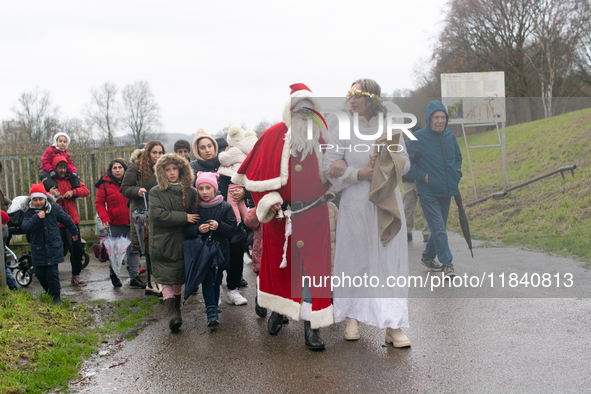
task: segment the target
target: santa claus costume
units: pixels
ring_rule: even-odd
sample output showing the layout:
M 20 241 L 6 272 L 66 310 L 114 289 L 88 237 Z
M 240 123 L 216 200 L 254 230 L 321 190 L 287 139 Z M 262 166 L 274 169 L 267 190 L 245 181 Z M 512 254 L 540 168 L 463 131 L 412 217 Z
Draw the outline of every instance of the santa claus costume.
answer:
M 294 320 L 305 319 L 306 343 L 312 350 L 323 350 L 324 345 L 318 335 L 318 328 L 331 325 L 334 321 L 329 282 L 320 284 L 319 278 L 329 277 L 331 273 L 331 250 L 329 212 L 323 196 L 330 186 L 323 172 L 323 155 L 319 145 L 325 143 L 320 137 L 319 129 L 315 128 L 315 137 L 307 141 L 307 116 L 296 112 L 303 108 L 319 107 L 310 89 L 303 84 L 290 85 L 292 91 L 283 111 L 283 122 L 273 126 L 263 133 L 252 151 L 232 178 L 233 183 L 243 184 L 251 193 L 256 204 L 257 215 L 263 226 L 263 247 L 259 275 L 259 283 L 257 296 L 259 305 L 274 312 L 269 320 L 269 333 L 276 334 L 280 331 L 282 314 Z M 303 276 L 309 277 L 311 303 L 302 303 Z M 281 204 L 282 210 L 276 213 L 277 204 Z M 279 217 L 283 211 L 285 218 Z

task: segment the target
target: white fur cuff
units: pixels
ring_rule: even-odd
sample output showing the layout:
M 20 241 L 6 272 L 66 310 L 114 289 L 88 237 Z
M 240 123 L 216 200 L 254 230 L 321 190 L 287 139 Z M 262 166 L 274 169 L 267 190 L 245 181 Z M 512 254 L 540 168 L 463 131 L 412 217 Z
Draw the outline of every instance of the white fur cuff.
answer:
M 291 319 L 295 321 L 299 321 L 300 317 L 300 311 L 301 305 L 298 303 L 290 299 L 271 294 L 261 291 L 259 286 L 257 294 L 257 301 L 260 307 L 266 308 L 278 313 L 286 316 Z
M 258 204 L 256 209 L 256 213 L 258 218 L 261 223 L 266 223 L 270 222 L 275 214 L 271 209 L 272 206 L 277 203 L 282 204 L 283 200 L 278 192 L 273 191 L 267 194 L 260 200 Z
M 312 329 L 316 329 L 329 326 L 334 324 L 334 318 L 333 307 L 331 304 L 330 306 L 321 310 L 317 311 L 312 311 L 310 314 L 310 323 Z

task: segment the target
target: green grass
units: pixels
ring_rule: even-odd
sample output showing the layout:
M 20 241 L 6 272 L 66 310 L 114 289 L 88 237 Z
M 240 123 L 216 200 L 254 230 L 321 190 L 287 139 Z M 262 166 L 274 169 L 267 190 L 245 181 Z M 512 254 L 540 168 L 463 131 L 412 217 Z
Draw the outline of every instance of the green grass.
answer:
M 576 164 L 575 177 L 565 173 L 565 180 L 558 174 L 509 193 L 505 198 L 489 200 L 466 208 L 473 238 L 496 241 L 506 244 L 524 246 L 591 261 L 591 163 L 591 110 L 587 109 L 546 119 L 513 126 L 506 128 L 507 164 L 510 187 L 566 165 Z M 499 148 L 470 149 L 478 198 L 484 197 L 494 192 L 502 190 L 502 162 Z M 475 199 L 463 137 L 458 140 L 464 159 L 462 168 L 464 175 L 460 188 L 465 204 Z M 498 143 L 498 134 L 494 131 L 468 136 L 468 144 L 472 146 Z M 460 232 L 454 201 L 448 222 L 451 229 Z
M 59 306 L 54 306 L 48 296 L 35 297 L 23 291 L 13 292 L 0 287 L 0 393 L 39 393 L 54 389 L 65 390 L 71 380 L 76 379 L 81 362 L 99 347 L 101 341 L 114 335 L 129 334 L 133 327 L 140 326 L 145 316 L 151 313 L 157 300 L 149 299 L 119 301 L 115 303 L 96 302 L 89 305 L 71 305 L 68 301 Z M 101 309 L 100 321 L 96 322 L 90 307 Z

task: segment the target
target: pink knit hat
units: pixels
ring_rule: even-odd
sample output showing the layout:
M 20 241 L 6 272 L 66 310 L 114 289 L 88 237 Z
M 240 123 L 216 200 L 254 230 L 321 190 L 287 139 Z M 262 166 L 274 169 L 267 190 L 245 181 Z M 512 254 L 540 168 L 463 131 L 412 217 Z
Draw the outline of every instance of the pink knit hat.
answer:
M 197 173 L 196 188 L 198 189 L 200 184 L 205 183 L 207 183 L 213 187 L 216 193 L 217 193 L 218 189 L 218 185 L 217 180 L 219 178 L 219 174 L 216 172 L 217 173 L 205 172 L 201 172 L 201 171 Z

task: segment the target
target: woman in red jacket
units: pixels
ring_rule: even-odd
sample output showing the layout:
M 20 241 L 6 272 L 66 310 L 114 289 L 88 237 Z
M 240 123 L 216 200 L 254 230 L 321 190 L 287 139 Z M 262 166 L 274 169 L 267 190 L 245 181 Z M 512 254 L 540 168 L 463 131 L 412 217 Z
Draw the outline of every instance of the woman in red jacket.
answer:
M 128 199 L 121 194 L 120 190 L 120 186 L 127 167 L 127 162 L 122 158 L 117 158 L 110 162 L 106 175 L 95 184 L 97 191 L 95 201 L 96 210 L 105 228 L 110 228 L 110 236 L 117 237 L 122 235 L 129 238 L 130 234 L 130 216 L 128 204 Z M 130 247 L 128 250 L 128 257 L 127 261 L 130 278 L 130 287 L 137 289 L 145 289 L 146 285 L 139 279 L 139 270 L 140 258 L 139 253 Z M 115 274 L 109 264 L 111 282 L 115 288 L 122 286 L 121 280 Z

